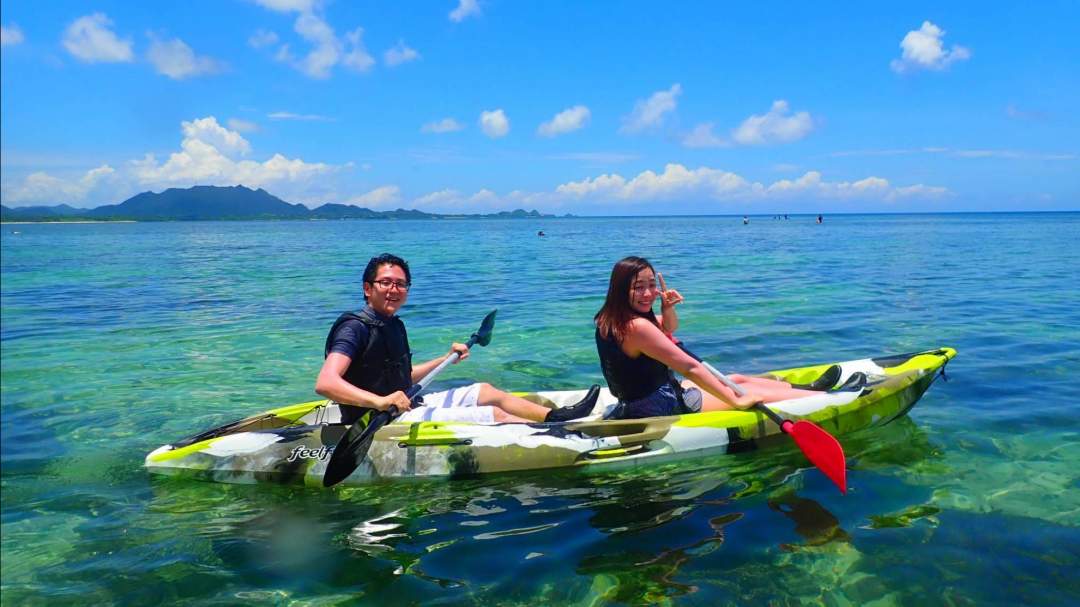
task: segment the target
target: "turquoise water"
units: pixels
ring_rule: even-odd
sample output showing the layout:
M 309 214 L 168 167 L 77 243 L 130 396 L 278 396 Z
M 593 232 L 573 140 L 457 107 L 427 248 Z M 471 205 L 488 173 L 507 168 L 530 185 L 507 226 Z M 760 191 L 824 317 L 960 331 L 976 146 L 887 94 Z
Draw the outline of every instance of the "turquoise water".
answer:
M 685 218 L 18 225 L 2 226 L 2 603 L 6 604 L 655 604 L 1063 604 L 1080 602 L 1080 383 L 1080 213 L 1052 214 L 830 216 L 819 226 L 809 218 Z M 472 332 L 488 309 L 500 309 L 492 344 L 438 378 L 435 388 L 481 379 L 508 389 L 577 389 L 600 378 L 590 326 L 613 262 L 629 253 L 648 256 L 683 295 L 681 339 L 723 370 L 747 372 L 953 345 L 960 354 L 905 420 L 841 438 L 849 461 L 849 494 L 843 497 L 792 448 L 668 464 L 631 472 L 518 474 L 460 481 L 389 483 L 335 490 L 216 484 L 148 476 L 141 467 L 144 454 L 164 443 L 263 409 L 311 399 L 326 330 L 339 312 L 360 303 L 359 275 L 367 258 L 387 249 L 408 258 L 415 284 L 404 313 L 417 358 L 433 357 Z

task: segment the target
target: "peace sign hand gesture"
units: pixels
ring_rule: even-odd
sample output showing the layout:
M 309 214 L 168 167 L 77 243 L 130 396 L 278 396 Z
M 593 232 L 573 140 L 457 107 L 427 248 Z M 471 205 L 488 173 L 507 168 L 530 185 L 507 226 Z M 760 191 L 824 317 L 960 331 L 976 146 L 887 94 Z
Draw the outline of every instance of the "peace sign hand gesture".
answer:
M 676 290 L 672 289 L 668 289 L 661 273 L 657 273 L 657 278 L 660 284 L 661 292 L 660 291 L 662 308 L 670 308 L 684 301 L 683 296 Z

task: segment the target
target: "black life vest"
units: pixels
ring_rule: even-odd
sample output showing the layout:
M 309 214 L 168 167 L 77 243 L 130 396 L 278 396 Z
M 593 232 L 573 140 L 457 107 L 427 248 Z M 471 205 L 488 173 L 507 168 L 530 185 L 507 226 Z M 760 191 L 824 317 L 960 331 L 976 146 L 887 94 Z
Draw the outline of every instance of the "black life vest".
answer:
M 674 387 L 676 394 L 682 402 L 682 389 L 669 368 L 664 364 L 649 357 L 643 353 L 636 358 L 629 357 L 623 350 L 613 334 L 603 338 L 598 328 L 595 333 L 595 338 L 602 371 L 611 392 L 622 402 L 632 402 L 651 394 L 664 384 L 669 383 Z
M 366 306 L 362 311 L 343 313 L 334 323 L 328 334 L 324 350 L 324 357 L 328 356 L 336 332 L 345 322 L 358 321 L 364 324 L 368 330 L 368 340 L 361 353 L 353 358 L 343 377 L 349 383 L 380 396 L 388 395 L 396 391 L 406 391 L 411 387 L 412 357 L 404 324 L 397 316 L 387 319 L 381 318 Z

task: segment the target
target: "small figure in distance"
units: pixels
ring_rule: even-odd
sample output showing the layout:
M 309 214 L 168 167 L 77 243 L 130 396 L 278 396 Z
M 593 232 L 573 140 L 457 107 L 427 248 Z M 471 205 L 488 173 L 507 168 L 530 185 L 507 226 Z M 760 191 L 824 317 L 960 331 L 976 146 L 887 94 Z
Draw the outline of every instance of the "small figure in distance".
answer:
M 545 237 L 546 235 L 544 231 L 543 230 L 539 230 L 537 233 L 537 236 L 540 237 Z
M 748 217 L 744 215 L 742 220 L 744 225 L 748 225 L 749 221 Z
M 816 223 L 820 224 L 823 223 L 823 216 L 820 214 L 817 216 Z

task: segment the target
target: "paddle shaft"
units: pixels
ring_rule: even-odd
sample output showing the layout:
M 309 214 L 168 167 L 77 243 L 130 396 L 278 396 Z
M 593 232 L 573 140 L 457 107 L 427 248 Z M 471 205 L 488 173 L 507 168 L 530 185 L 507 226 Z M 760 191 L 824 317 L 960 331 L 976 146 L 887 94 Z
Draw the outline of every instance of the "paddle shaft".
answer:
M 725 385 L 734 391 L 737 396 L 742 396 L 746 394 L 745 390 L 727 377 L 717 369 L 686 348 L 682 343 L 677 343 L 680 349 L 699 362 L 712 374 Z M 788 428 L 793 422 L 784 419 L 767 407 L 760 403 L 756 403 L 753 408 L 761 412 L 767 416 L 783 430 L 788 433 Z
M 457 361 L 460 357 L 460 353 L 455 351 L 432 370 L 406 391 L 406 395 L 411 401 L 415 399 L 419 392 L 426 388 L 445 367 Z M 479 337 L 475 334 L 466 342 L 466 346 L 470 348 L 477 343 Z M 392 405 L 387 411 L 391 418 L 395 417 L 399 414 L 397 407 Z

